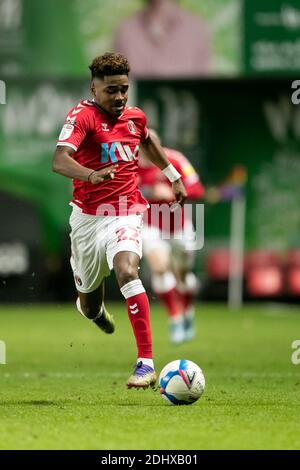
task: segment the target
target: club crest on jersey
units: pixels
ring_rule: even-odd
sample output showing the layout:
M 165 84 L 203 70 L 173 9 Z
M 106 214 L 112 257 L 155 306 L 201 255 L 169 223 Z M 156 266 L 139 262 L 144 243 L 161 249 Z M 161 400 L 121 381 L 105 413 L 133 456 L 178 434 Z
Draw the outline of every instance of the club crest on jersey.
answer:
M 108 124 L 104 122 L 105 123 L 101 123 L 101 130 L 105 132 L 108 132 L 109 131 Z
M 136 126 L 135 125 L 133 121 L 131 120 L 129 120 L 127 126 L 128 124 L 128 128 L 131 133 L 136 134 L 137 132 Z

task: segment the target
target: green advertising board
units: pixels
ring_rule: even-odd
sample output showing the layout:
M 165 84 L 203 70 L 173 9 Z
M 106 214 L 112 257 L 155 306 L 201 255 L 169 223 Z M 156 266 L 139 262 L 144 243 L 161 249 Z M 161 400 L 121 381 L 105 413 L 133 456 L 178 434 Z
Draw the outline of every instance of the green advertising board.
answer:
M 246 74 L 290 75 L 300 73 L 300 4 L 299 0 L 243 0 L 243 24 L 244 46 L 244 68 Z

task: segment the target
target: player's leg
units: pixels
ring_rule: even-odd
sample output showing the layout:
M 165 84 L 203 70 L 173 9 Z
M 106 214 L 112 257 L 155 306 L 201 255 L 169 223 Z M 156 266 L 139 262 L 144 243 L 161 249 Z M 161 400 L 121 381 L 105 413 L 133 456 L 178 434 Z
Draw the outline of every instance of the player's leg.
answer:
M 145 226 L 142 231 L 143 237 L 143 252 L 151 273 L 152 288 L 158 298 L 165 307 L 169 318 L 170 328 L 170 338 L 173 343 L 179 343 L 183 341 L 185 336 L 183 321 L 183 307 L 176 290 L 176 279 L 171 268 L 171 247 L 169 241 L 162 238 L 160 230 L 156 227 L 151 227 Z
M 170 341 L 176 344 L 180 343 L 185 340 L 184 319 L 183 315 L 184 307 L 181 298 L 178 294 L 176 287 L 176 279 L 171 269 L 170 251 L 169 246 L 160 246 L 147 251 L 145 254 L 151 272 L 152 286 L 153 290 L 158 298 L 166 308 L 169 317 L 170 333 Z M 165 240 L 165 245 L 168 245 Z
M 154 370 L 152 354 L 152 341 L 150 321 L 150 311 L 148 298 L 138 274 L 139 263 L 142 256 L 142 240 L 141 236 L 142 220 L 142 215 L 129 215 L 116 218 L 110 222 L 106 245 L 106 256 L 109 269 L 114 269 L 120 289 L 126 301 L 128 314 L 136 340 L 138 353 L 137 355 L 138 359 L 134 373 L 129 379 L 127 383 L 127 387 L 145 387 L 154 386 L 156 379 L 156 375 Z
M 147 294 L 138 275 L 138 270 L 140 259 L 139 255 L 133 252 L 127 251 L 121 251 L 116 253 L 113 259 L 113 266 L 120 289 L 127 303 L 128 314 L 136 340 L 138 358 L 134 372 L 127 381 L 127 388 L 136 387 L 134 388 L 154 386 L 156 381 L 156 375 L 154 369 L 152 351 L 152 340 L 150 320 L 150 308 Z
M 179 297 L 183 306 L 184 321 L 185 335 L 185 339 L 189 340 L 193 338 L 195 334 L 195 307 L 194 303 L 198 292 L 200 284 L 196 276 L 192 271 L 192 267 L 194 262 L 195 251 L 186 251 L 182 245 L 173 246 L 172 269 L 177 281 L 176 288 L 178 297 Z
M 84 316 L 92 321 L 106 333 L 112 333 L 115 329 L 113 318 L 107 311 L 104 304 L 104 279 L 109 273 L 109 269 L 107 265 L 106 254 L 102 247 L 97 236 L 98 225 L 101 229 L 103 222 L 100 218 L 90 217 L 83 214 L 74 208 L 70 218 L 71 232 L 70 236 L 71 240 L 71 249 L 72 253 L 70 261 L 78 294 L 76 305 L 79 312 Z
M 92 321 L 101 329 L 106 333 L 109 334 L 113 333 L 115 329 L 115 324 L 112 315 L 110 315 L 105 306 L 104 301 L 105 282 L 104 278 L 99 287 L 95 290 L 89 293 L 85 293 L 78 291 L 78 296 L 76 304 L 78 311 L 84 316 Z

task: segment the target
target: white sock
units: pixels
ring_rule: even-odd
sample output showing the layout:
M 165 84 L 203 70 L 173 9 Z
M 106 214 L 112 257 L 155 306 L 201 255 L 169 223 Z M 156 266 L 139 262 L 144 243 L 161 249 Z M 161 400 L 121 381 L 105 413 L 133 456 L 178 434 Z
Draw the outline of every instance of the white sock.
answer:
M 176 287 L 176 279 L 173 273 L 169 271 L 166 272 L 162 274 L 156 274 L 152 276 L 152 287 L 154 291 L 154 292 L 159 294 L 168 292 Z
M 141 361 L 144 364 L 149 366 L 154 369 L 154 364 L 152 359 L 146 358 L 138 358 L 137 361 L 137 363 Z
M 193 272 L 188 272 L 185 277 L 185 278 L 184 282 L 179 282 L 177 286 L 177 290 L 182 293 L 191 293 L 195 295 L 196 295 L 199 290 L 201 284 L 199 280 Z

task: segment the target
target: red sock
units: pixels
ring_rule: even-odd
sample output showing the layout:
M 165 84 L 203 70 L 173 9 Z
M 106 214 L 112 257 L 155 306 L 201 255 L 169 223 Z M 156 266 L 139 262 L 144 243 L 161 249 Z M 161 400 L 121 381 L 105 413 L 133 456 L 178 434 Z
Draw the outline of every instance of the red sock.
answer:
M 193 302 L 194 298 L 194 293 L 189 292 L 183 293 L 178 292 L 178 295 L 183 305 L 183 309 L 184 311 L 188 310 L 191 306 Z
M 144 292 L 133 296 L 126 299 L 127 306 L 128 310 L 128 314 L 132 327 L 136 340 L 138 351 L 138 357 L 148 358 L 152 359 L 152 341 L 150 319 L 150 308 L 147 294 Z
M 166 306 L 167 312 L 169 317 L 174 317 L 182 314 L 183 312 L 183 306 L 180 298 L 177 291 L 176 292 L 176 288 L 174 288 L 166 292 L 161 293 L 163 292 L 156 293 L 157 296 L 160 301 Z
M 199 282 L 196 277 L 193 273 L 190 272 L 186 274 L 184 283 L 178 283 L 176 288 L 178 297 L 179 297 L 181 302 L 182 302 L 184 311 L 187 312 L 192 306 L 196 298 L 197 294 L 199 290 Z

